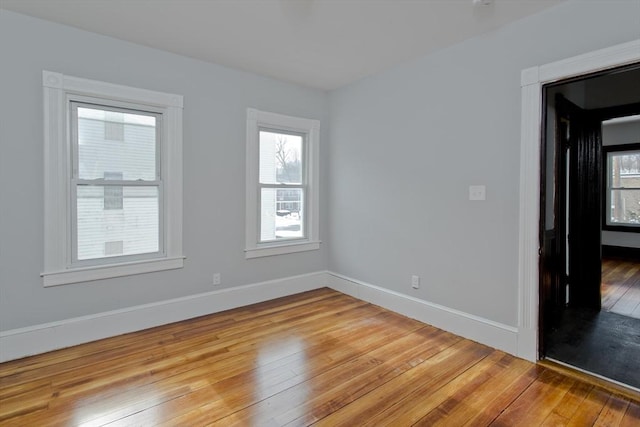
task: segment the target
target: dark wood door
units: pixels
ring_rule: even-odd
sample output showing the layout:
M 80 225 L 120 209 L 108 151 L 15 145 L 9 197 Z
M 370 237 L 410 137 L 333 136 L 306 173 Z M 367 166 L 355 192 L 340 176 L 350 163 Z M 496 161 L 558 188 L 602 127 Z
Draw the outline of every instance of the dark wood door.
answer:
M 542 177 L 541 205 L 542 209 L 541 214 L 542 221 L 541 232 L 540 269 L 541 274 L 540 283 L 540 350 L 544 355 L 544 337 L 559 325 L 561 315 L 566 305 L 567 265 L 567 194 L 567 163 L 569 143 L 569 121 L 564 104 L 564 98 L 557 98 L 555 102 L 555 111 L 553 135 L 552 139 L 548 138 L 543 145 L 543 159 L 551 155 L 551 160 L 546 162 L 548 168 L 553 171 L 543 170 Z
M 542 156 L 546 161 L 546 167 L 542 168 L 541 183 L 540 310 L 540 353 L 544 357 L 545 337 L 559 325 L 565 306 L 600 309 L 601 255 L 601 175 L 602 164 L 601 153 L 601 121 L 598 116 L 573 104 L 559 94 L 555 101 L 555 111 L 553 137 L 544 143 Z M 549 173 L 549 168 L 553 168 L 553 174 Z M 552 161 L 547 158 L 552 154 Z
M 568 238 L 569 306 L 601 310 L 601 268 L 602 158 L 601 120 L 590 111 L 581 109 L 571 103 L 568 107 L 569 151 Z

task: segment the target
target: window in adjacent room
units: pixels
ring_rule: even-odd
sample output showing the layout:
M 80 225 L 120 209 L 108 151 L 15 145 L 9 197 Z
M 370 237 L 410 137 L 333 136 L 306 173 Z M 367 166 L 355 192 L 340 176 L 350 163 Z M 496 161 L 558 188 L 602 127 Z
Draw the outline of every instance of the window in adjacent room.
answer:
M 640 232 L 640 144 L 626 144 L 628 145 L 605 146 L 605 176 L 606 194 L 604 202 L 604 228 L 609 230 L 630 231 Z
M 181 228 L 182 204 L 182 144 L 181 129 L 182 97 L 173 95 L 71 77 L 44 71 L 43 76 L 45 95 L 45 259 L 44 284 L 48 286 L 177 268 L 183 265 Z
M 249 258 L 318 249 L 318 149 L 319 121 L 299 118 L 249 109 L 247 123 L 247 231 L 246 254 Z

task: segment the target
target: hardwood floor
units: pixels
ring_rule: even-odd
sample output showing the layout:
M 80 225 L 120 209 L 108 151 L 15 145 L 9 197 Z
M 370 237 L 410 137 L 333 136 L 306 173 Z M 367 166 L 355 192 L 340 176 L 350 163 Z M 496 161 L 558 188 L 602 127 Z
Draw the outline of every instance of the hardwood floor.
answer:
M 496 426 L 587 425 L 631 426 L 640 424 L 640 401 L 561 374 L 325 288 L 310 292 L 19 360 L 0 364 L 0 424 L 4 426 L 101 426 L 160 425 L 195 426 L 264 425 L 373 426 L 492 425 Z
M 608 311 L 619 314 L 640 319 L 640 262 L 616 259 L 603 259 L 602 266 L 602 283 L 601 287 L 602 297 L 602 309 Z

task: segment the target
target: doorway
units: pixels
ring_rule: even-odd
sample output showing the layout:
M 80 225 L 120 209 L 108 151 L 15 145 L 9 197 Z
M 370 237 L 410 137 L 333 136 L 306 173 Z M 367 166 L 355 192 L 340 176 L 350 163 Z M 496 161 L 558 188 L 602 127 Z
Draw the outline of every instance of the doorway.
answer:
M 633 387 L 640 390 L 640 319 L 612 310 L 613 306 L 624 307 L 633 305 L 636 278 L 640 290 L 640 274 L 634 278 L 633 271 L 640 271 L 640 204 L 635 208 L 635 189 L 627 188 L 633 174 L 638 174 L 638 193 L 640 203 L 640 144 L 640 118 L 640 97 L 640 63 L 551 83 L 543 87 L 543 124 L 540 184 L 540 210 L 539 357 L 552 359 Z M 625 255 L 625 260 L 618 260 L 610 255 L 611 249 Z M 626 180 L 625 186 L 620 185 L 621 170 Z M 619 179 L 612 186 L 612 175 Z M 639 163 L 630 167 L 630 160 Z M 623 159 L 626 169 L 620 167 Z

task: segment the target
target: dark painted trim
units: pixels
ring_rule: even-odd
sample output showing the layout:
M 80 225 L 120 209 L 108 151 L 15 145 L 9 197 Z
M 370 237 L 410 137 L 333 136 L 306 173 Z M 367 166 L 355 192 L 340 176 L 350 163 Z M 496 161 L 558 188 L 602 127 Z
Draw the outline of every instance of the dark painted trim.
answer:
M 606 245 L 602 245 L 602 257 L 624 259 L 636 261 L 640 261 L 640 248 L 626 247 Z
M 640 103 L 633 103 L 629 104 L 590 110 L 593 113 L 601 120 L 603 121 L 611 119 L 623 117 L 632 116 L 640 114 Z

